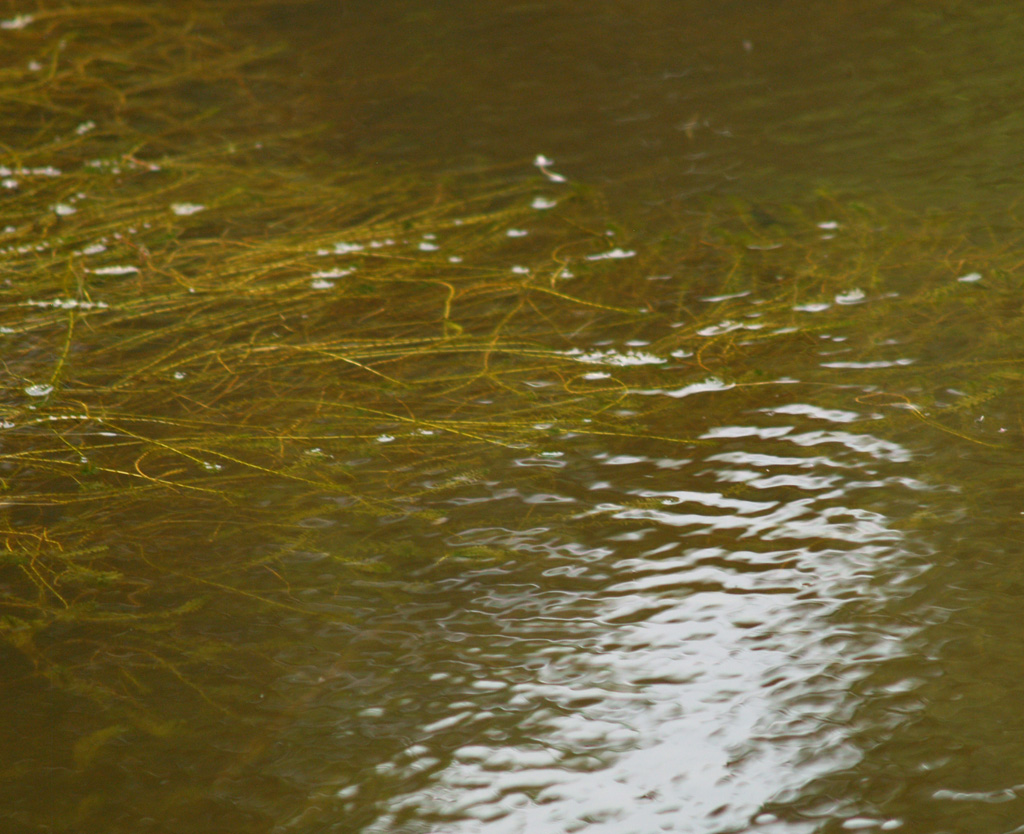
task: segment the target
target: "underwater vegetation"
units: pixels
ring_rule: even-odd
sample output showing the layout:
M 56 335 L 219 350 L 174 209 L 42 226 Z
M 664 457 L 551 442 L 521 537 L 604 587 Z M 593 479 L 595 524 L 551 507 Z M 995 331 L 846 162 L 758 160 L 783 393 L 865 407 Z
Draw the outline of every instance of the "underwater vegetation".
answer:
M 876 407 L 894 435 L 936 431 L 981 449 L 1007 449 L 1023 432 L 1013 394 L 1024 374 L 1012 352 L 1022 321 L 1020 257 L 1013 234 L 966 235 L 950 216 L 917 216 L 818 194 L 801 207 L 757 206 L 719 200 L 641 221 L 614 217 L 598 193 L 552 178 L 558 160 L 461 175 L 379 169 L 325 153 L 315 123 L 281 127 L 267 103 L 292 89 L 272 47 L 255 47 L 231 21 L 243 4 L 38 4 L 0 23 L 7 59 L 1 78 L 0 344 L 4 373 L 0 420 L 0 632 L 4 698 L 19 704 L 36 697 L 62 705 L 51 752 L 73 785 L 62 808 L 30 809 L 11 820 L 29 826 L 54 813 L 68 826 L 96 819 L 104 804 L 97 783 L 120 747 L 142 737 L 162 750 L 201 748 L 204 726 L 230 718 L 242 729 L 211 770 L 224 781 L 258 758 L 274 738 L 253 685 L 285 674 L 281 658 L 302 628 L 357 630 L 361 613 L 346 606 L 346 589 L 384 577 L 418 583 L 435 567 L 509 559 L 500 548 L 422 548 L 408 533 L 448 523 L 447 501 L 486 478 L 503 455 L 557 456 L 567 444 L 686 447 L 700 442 L 706 416 L 686 398 L 695 391 L 733 392 L 796 380 Z M 38 779 L 37 760 L 0 764 L 7 785 Z M 325 505 L 348 519 L 342 539 L 319 523 Z M 25 715 L 18 733 L 44 732 L 52 712 Z M 819 361 L 822 340 L 835 342 L 835 359 Z M 300 710 L 301 701 L 278 710 L 279 723 Z M 994 418 L 977 423 L 981 403 Z

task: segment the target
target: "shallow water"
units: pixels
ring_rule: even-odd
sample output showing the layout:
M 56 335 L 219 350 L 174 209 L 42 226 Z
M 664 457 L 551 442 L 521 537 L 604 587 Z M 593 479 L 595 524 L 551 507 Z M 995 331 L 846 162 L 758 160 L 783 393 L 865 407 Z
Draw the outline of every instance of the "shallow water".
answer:
M 875 285 L 855 284 L 785 309 L 801 332 L 777 344 L 714 341 L 736 331 L 756 340 L 770 292 L 707 297 L 694 286 L 722 284 L 672 252 L 673 219 L 703 212 L 698 196 L 736 197 L 753 206 L 777 245 L 813 235 L 810 261 L 851 265 L 840 246 L 847 220 L 796 223 L 783 204 L 813 205 L 817 186 L 841 195 L 834 203 L 898 204 L 920 215 L 971 204 L 950 222 L 1000 248 L 1017 179 L 1015 88 L 1021 83 L 1009 4 L 660 2 L 422 4 L 391 1 L 274 7 L 251 28 L 254 39 L 283 39 L 307 97 L 268 95 L 264 106 L 287 127 L 328 123 L 317 147 L 324 161 L 349 154 L 439 183 L 454 172 L 535 179 L 538 195 L 563 193 L 531 163 L 545 153 L 549 171 L 606 191 L 608 225 L 622 221 L 636 245 L 660 252 L 649 321 L 591 316 L 573 333 L 543 307 L 517 337 L 544 342 L 543 321 L 559 323 L 550 343 L 581 366 L 570 382 L 525 352 L 501 367 L 538 394 L 587 382 L 622 389 L 597 431 L 540 423 L 532 445 L 491 441 L 463 456 L 390 445 L 405 427 L 393 421 L 344 462 L 311 448 L 312 469 L 336 467 L 391 505 L 373 517 L 354 512 L 354 499 L 268 478 L 247 510 L 210 509 L 186 496 L 94 509 L 94 541 L 162 568 L 123 609 L 174 610 L 198 597 L 191 568 L 223 563 L 201 589 L 205 606 L 184 628 L 224 648 L 173 666 L 181 686 L 141 675 L 130 687 L 163 723 L 60 684 L 77 673 L 123 666 L 128 679 L 147 650 L 141 627 L 58 622 L 37 640 L 61 665 L 45 675 L 13 637 L 3 647 L 1 758 L 0 817 L 11 831 L 518 834 L 700 832 L 1007 832 L 1024 830 L 1020 606 L 1020 417 L 1015 347 L 1021 317 L 1012 277 L 937 251 L 934 265 L 891 266 Z M 580 261 L 611 288 L 603 303 L 632 309 L 639 258 L 608 248 Z M 435 387 L 418 406 L 424 415 L 512 413 L 518 399 L 475 401 Z M 331 377 L 300 365 L 267 375 L 267 391 L 333 392 Z M 10 505 L 14 530 L 54 525 L 84 509 Z M 21 335 L 4 348 L 17 373 L 49 360 L 53 346 Z M 708 355 L 672 349 L 687 315 L 707 316 Z M 555 232 L 531 230 L 496 272 L 541 256 Z M 291 547 L 277 550 L 252 520 L 277 506 Z M 336 244 L 318 290 L 331 290 L 353 251 Z M 401 253 L 447 251 L 444 235 L 396 244 Z M 891 299 L 934 285 L 936 302 L 902 309 Z M 138 541 L 157 519 L 184 532 L 176 538 Z M 276 607 L 253 608 L 244 594 L 272 596 Z M 265 565 L 231 573 L 253 555 L 267 553 Z M 917 222 L 894 211 L 878 228 Z

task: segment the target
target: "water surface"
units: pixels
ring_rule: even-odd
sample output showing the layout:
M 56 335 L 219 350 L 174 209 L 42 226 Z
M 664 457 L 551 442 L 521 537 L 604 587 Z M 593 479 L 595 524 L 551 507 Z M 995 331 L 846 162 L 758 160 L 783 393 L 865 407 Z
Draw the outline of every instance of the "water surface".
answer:
M 3 661 L 0 814 L 8 831 L 504 834 L 871 831 L 1007 833 L 1024 827 L 1019 554 L 1019 291 L 1014 243 L 1019 70 L 1009 3 L 770 2 L 418 3 L 276 4 L 225 20 L 256 46 L 283 45 L 254 69 L 208 62 L 217 83 L 174 88 L 175 116 L 139 115 L 115 95 L 97 113 L 72 110 L 64 135 L 144 133 L 142 160 L 118 157 L 136 179 L 93 181 L 90 192 L 58 194 L 61 175 L 11 162 L 12 195 L 44 194 L 11 235 L 41 235 L 53 257 L 53 294 L 21 298 L 26 252 L 9 246 L 5 408 L 6 560 Z M 325 233 L 315 190 L 353 160 L 395 182 Z M 254 166 L 293 165 L 293 210 L 217 215 L 217 200 L 251 187 Z M 437 204 L 494 187 L 520 189 L 518 209 L 494 198 L 493 242 L 479 243 Z M 140 219 L 87 242 L 62 238 L 61 219 L 140 194 Z M 202 113 L 239 162 L 202 168 L 207 148 L 179 157 L 187 120 Z M 43 564 L 55 542 L 84 561 L 52 588 Z M 86 614 L 30 621 L 26 591 Z M 577 185 L 601 192 L 580 216 L 557 207 Z M 73 142 L 42 148 L 68 171 L 86 170 Z M 183 178 L 150 188 L 159 147 Z M 86 573 L 98 551 L 131 587 Z M 48 42 L 47 17 L 3 29 Z M 250 266 L 244 255 L 287 235 L 288 248 Z M 170 62 L 191 25 L 181 20 L 158 54 Z M 238 485 L 244 500 L 218 502 L 201 493 Z M 381 297 L 375 263 L 399 264 Z M 149 203 L 184 224 L 162 231 Z M 121 299 L 113 325 L 101 316 L 106 297 Z M 240 282 L 236 298 L 210 278 Z M 280 137 L 305 135 L 299 155 Z M 351 236 L 369 216 L 374 237 Z M 214 308 L 219 328 L 199 326 Z

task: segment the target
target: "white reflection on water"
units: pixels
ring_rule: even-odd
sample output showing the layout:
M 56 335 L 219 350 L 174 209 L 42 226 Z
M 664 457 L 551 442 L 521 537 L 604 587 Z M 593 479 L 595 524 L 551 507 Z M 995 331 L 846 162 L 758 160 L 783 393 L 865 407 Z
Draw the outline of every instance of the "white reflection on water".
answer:
M 581 524 L 600 519 L 619 523 L 588 562 L 610 578 L 599 589 L 555 595 L 539 587 L 531 598 L 514 586 L 481 594 L 474 602 L 502 622 L 502 634 L 527 640 L 547 623 L 546 642 L 537 662 L 526 669 L 510 652 L 506 666 L 489 664 L 482 691 L 502 691 L 501 709 L 519 715 L 513 740 L 493 709 L 482 718 L 471 697 L 452 705 L 451 724 L 479 722 L 480 732 L 459 746 L 429 782 L 390 800 L 372 832 L 393 831 L 397 820 L 421 820 L 413 830 L 462 834 L 651 834 L 655 832 L 812 831 L 821 823 L 784 822 L 765 812 L 769 803 L 791 796 L 816 778 L 857 763 L 862 753 L 852 741 L 858 684 L 883 661 L 900 657 L 916 625 L 885 615 L 887 602 L 906 593 L 908 580 L 918 574 L 901 535 L 886 516 L 857 504 L 874 489 L 905 498 L 928 488 L 902 471 L 911 454 L 900 445 L 848 431 L 811 429 L 799 417 L 851 424 L 851 412 L 794 406 L 773 409 L 790 422 L 781 426 L 733 426 L 706 433 L 723 444 L 683 470 L 664 471 L 640 456 L 617 468 L 617 488 L 602 480 L 592 507 L 579 516 Z M 540 528 L 514 535 L 528 550 L 551 549 L 551 531 Z M 674 479 L 681 488 L 638 488 L 657 471 L 659 487 Z M 729 483 L 743 483 L 743 498 L 722 493 Z M 598 455 L 602 467 L 622 460 Z M 899 824 L 880 817 L 876 827 Z M 833 457 L 812 455 L 823 446 Z M 486 532 L 496 542 L 498 527 Z

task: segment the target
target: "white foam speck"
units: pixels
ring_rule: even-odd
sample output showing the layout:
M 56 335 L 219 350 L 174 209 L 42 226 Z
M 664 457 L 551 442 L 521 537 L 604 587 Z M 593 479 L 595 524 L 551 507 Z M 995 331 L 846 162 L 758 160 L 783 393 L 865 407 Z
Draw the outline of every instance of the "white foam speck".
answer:
M 762 329 L 763 325 L 737 322 L 730 320 L 724 320 L 718 324 L 706 327 L 698 331 L 698 335 L 705 337 L 717 336 L 737 330 L 757 330 Z
M 364 246 L 357 244 L 342 243 L 335 244 L 334 249 L 334 254 L 342 255 L 363 250 Z
M 534 164 L 550 181 L 558 183 L 564 183 L 568 180 L 563 176 L 549 170 L 549 166 L 554 162 L 542 154 L 535 156 Z
M 43 176 L 56 177 L 61 175 L 61 171 L 53 166 L 43 166 L 32 168 L 19 167 L 14 169 L 4 165 L 0 165 L 0 176 L 6 177 L 11 176 Z
M 826 368 L 843 369 L 878 369 L 905 366 L 912 364 L 917 360 L 906 358 L 902 358 L 895 360 L 883 360 L 863 362 L 838 362 L 822 363 L 821 366 Z
M 632 250 L 624 250 L 620 248 L 616 248 L 607 252 L 589 256 L 586 259 L 592 261 L 607 259 L 624 259 L 634 257 L 637 253 Z
M 730 383 L 726 383 L 716 377 L 709 377 L 703 381 L 691 384 L 675 390 L 659 389 L 636 390 L 634 393 L 649 395 L 662 395 L 674 398 L 682 398 L 697 394 L 729 390 L 735 386 Z
M 90 270 L 93 274 L 100 275 L 122 275 L 138 273 L 139 269 L 135 266 L 123 265 L 117 265 L 113 266 L 101 267 Z
M 175 215 L 182 216 L 188 216 L 203 211 L 206 207 L 203 205 L 188 203 L 176 203 L 171 205 L 171 210 Z
M 835 298 L 836 303 L 843 305 L 848 305 L 860 303 L 866 298 L 865 293 L 859 289 L 855 289 L 850 291 L 836 295 Z
M 340 269 L 342 268 L 334 268 L 336 269 L 324 270 L 312 273 L 311 277 L 315 279 L 331 279 L 343 277 L 353 272 L 355 268 Z
M 841 827 L 846 830 L 859 830 L 878 827 L 882 824 L 882 820 L 863 817 L 852 817 L 843 821 Z
M 18 30 L 23 29 L 33 22 L 34 16 L 27 14 L 17 15 L 15 17 L 0 21 L 0 29 L 9 30 Z
M 622 366 L 661 364 L 668 360 L 649 353 L 631 350 L 624 352 L 620 352 L 613 349 L 602 351 L 598 350 L 585 353 L 579 349 L 573 349 L 563 354 L 577 361 L 589 364 L 597 364 Z
M 66 309 L 80 309 L 84 310 L 108 308 L 108 304 L 102 301 L 96 302 L 84 301 L 76 299 L 65 299 L 60 298 L 45 301 L 39 300 L 28 300 L 21 303 L 24 306 L 43 308 Z
M 35 384 L 29 386 L 24 389 L 26 394 L 33 397 L 42 397 L 50 394 L 53 390 L 53 386 L 46 384 Z

